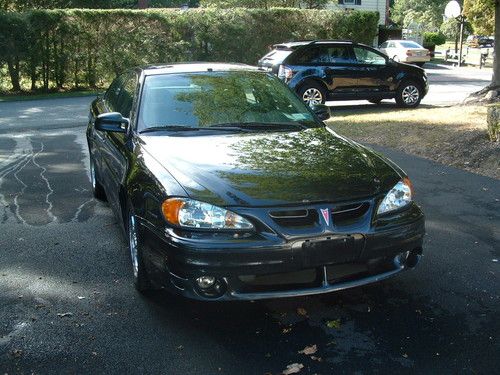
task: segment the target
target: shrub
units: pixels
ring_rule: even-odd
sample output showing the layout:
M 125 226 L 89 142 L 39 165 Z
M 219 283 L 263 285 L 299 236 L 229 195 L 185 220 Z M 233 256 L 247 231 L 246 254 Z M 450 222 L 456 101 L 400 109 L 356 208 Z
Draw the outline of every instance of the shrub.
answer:
M 446 37 L 443 33 L 439 32 L 425 32 L 423 36 L 424 37 L 423 44 L 424 42 L 424 47 L 433 47 L 437 45 L 441 45 L 445 43 L 446 41 Z
M 371 44 L 377 33 L 378 14 L 374 12 L 339 12 L 323 10 L 308 10 L 277 8 L 265 9 L 202 9 L 198 8 L 185 11 L 175 9 L 123 10 L 87 10 L 79 9 L 57 10 L 36 10 L 20 13 L 0 12 L 0 66 L 7 64 L 13 88 L 18 90 L 21 77 L 30 80 L 32 89 L 41 87 L 46 90 L 53 88 L 88 86 L 93 87 L 102 85 L 127 68 L 143 64 L 201 60 L 212 61 L 239 62 L 253 64 L 266 52 L 269 45 L 284 41 L 304 39 L 348 39 Z

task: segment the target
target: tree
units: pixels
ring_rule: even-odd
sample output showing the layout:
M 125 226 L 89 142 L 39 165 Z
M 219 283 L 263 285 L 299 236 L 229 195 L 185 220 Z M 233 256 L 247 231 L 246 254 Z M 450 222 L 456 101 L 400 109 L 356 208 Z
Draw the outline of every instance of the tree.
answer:
M 491 84 L 471 96 L 474 99 L 483 97 L 487 98 L 498 99 L 500 96 L 500 61 L 499 57 L 500 49 L 500 43 L 497 42 L 500 40 L 500 0 L 465 0 L 464 5 L 464 13 L 468 18 L 474 28 L 474 32 L 487 35 L 491 35 L 494 31 L 495 38 L 494 53 L 493 74 Z
M 404 27 L 408 26 L 410 23 L 415 22 L 420 23 L 425 25 L 427 30 L 437 30 L 442 23 L 444 10 L 449 0 L 395 0 L 391 12 L 391 18 L 397 23 Z
M 494 33 L 495 25 L 495 0 L 464 0 L 464 7 L 463 11 L 469 22 L 471 23 L 475 33 L 481 35 L 491 35 Z

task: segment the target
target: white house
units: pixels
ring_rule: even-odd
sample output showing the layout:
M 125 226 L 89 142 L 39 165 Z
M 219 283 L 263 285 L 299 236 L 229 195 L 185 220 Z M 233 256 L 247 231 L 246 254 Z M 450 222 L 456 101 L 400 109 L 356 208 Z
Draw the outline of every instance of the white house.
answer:
M 387 25 L 389 13 L 389 0 L 332 0 L 326 7 L 327 9 L 338 10 L 355 10 L 374 11 L 378 11 L 380 15 L 379 21 L 379 25 Z

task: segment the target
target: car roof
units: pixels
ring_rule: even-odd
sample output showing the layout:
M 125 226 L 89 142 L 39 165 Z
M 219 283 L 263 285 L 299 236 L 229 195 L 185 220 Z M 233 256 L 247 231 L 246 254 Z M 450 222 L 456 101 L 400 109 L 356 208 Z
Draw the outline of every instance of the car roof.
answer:
M 216 71 L 214 72 L 233 71 L 264 71 L 257 67 L 244 64 L 236 63 L 203 62 L 190 62 L 188 63 L 158 64 L 149 65 L 139 68 L 139 69 L 143 71 L 145 75 L 157 75 L 173 73 L 184 73 L 205 72 Z
M 275 44 L 272 47 L 275 49 L 295 49 L 301 46 L 313 44 L 329 44 L 333 43 L 338 44 L 360 44 L 355 42 L 351 40 L 304 40 L 302 41 L 293 41 Z

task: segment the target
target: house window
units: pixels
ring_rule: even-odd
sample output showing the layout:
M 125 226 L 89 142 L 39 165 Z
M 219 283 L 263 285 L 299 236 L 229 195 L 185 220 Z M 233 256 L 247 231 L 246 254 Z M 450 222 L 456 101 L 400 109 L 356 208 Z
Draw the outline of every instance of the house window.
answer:
M 361 5 L 361 0 L 338 0 L 339 5 L 340 4 L 351 5 Z

